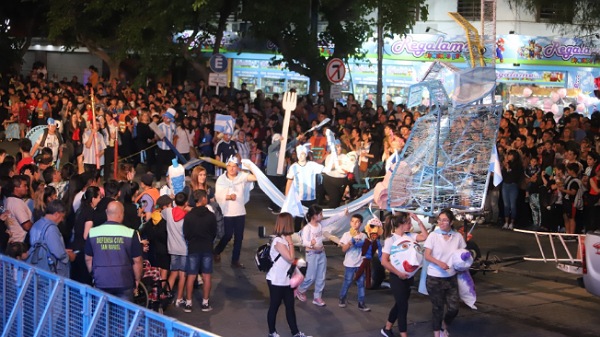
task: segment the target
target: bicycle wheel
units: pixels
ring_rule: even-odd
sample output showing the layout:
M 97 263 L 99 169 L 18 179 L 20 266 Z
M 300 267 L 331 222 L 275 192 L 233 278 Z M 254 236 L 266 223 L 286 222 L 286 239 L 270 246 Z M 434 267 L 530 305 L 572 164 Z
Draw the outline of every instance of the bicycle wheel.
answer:
M 134 303 L 141 306 L 145 308 L 148 308 L 149 302 L 148 290 L 147 289 L 143 282 L 139 282 L 138 286 L 137 287 L 134 291 Z

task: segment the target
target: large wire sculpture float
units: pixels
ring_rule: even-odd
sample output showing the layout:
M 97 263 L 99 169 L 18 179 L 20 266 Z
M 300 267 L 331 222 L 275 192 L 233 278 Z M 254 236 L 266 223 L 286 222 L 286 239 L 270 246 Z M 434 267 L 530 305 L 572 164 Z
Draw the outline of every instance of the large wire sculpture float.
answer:
M 500 105 L 481 103 L 486 96 L 493 95 L 495 87 L 495 75 L 492 68 L 474 68 L 462 72 L 457 76 L 455 93 L 451 100 L 444 89 L 441 82 L 437 80 L 422 82 L 409 87 L 409 106 L 422 102 L 422 95 L 425 90 L 429 92 L 430 104 L 430 112 L 418 119 L 400 156 L 401 160 L 387 172 L 385 180 L 376 187 L 374 198 L 379 207 L 395 211 L 408 211 L 431 216 L 443 208 L 452 208 L 469 212 L 479 212 L 483 207 L 488 184 L 490 160 L 493 151 L 502 110 Z

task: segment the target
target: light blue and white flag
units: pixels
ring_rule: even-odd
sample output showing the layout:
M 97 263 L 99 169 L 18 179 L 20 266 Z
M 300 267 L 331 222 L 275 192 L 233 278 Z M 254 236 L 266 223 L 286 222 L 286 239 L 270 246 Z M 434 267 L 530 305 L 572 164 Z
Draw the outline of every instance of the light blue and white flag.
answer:
M 214 131 L 215 131 L 227 134 L 233 134 L 235 125 L 235 119 L 232 117 L 228 115 L 216 114 L 214 127 Z
M 494 186 L 498 186 L 503 180 L 500 161 L 499 160 L 497 149 L 495 145 L 494 145 L 489 163 L 489 172 L 493 172 L 494 173 L 493 182 Z

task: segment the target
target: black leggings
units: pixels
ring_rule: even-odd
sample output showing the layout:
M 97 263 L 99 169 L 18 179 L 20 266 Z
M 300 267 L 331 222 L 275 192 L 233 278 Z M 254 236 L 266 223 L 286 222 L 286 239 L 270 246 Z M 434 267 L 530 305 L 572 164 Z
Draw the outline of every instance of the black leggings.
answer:
M 390 274 L 390 285 L 395 301 L 395 305 L 391 308 L 387 321 L 393 324 L 397 319 L 399 331 L 402 333 L 407 331 L 407 324 L 408 302 L 411 291 L 411 287 L 415 281 L 413 277 L 405 280 L 400 278 L 394 274 Z
M 286 308 L 286 318 L 292 334 L 293 335 L 297 334 L 299 331 L 296 320 L 294 297 L 294 290 L 289 286 L 280 286 L 272 285 L 271 281 L 267 279 L 270 295 L 270 303 L 267 318 L 269 333 L 274 333 L 276 330 L 276 321 L 277 313 L 282 301 L 283 301 Z

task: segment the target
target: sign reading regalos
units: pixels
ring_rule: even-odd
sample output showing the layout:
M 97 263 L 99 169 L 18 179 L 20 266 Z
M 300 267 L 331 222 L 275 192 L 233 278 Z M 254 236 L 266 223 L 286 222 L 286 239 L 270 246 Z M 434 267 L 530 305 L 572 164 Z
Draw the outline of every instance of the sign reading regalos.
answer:
M 499 63 L 512 63 L 540 65 L 578 66 L 595 67 L 600 67 L 600 49 L 596 47 L 590 46 L 580 38 L 555 38 L 517 35 L 505 35 L 498 38 L 496 48 Z

